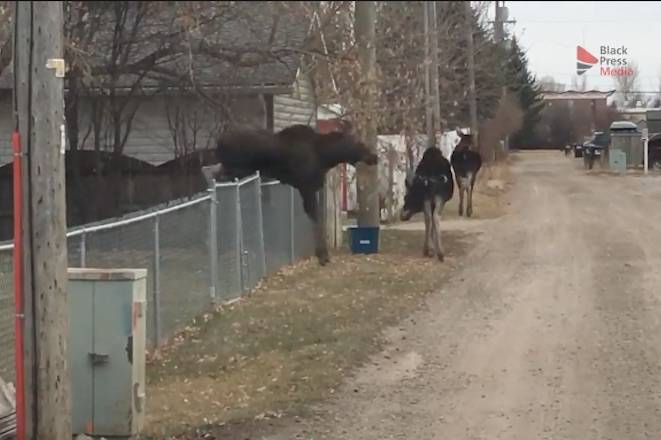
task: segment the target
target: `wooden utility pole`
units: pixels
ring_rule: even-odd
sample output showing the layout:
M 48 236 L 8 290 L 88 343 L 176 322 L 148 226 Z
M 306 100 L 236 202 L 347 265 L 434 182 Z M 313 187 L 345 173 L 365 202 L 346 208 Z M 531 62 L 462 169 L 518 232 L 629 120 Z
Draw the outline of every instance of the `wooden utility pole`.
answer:
M 439 67 L 439 51 L 438 44 L 439 38 L 438 25 L 437 4 L 436 0 L 428 3 L 430 8 L 431 40 L 431 53 L 432 57 L 431 76 L 432 97 L 433 109 L 434 144 L 436 144 L 436 133 L 440 134 L 441 130 L 440 101 Z
M 16 118 L 20 133 L 26 166 L 24 196 L 26 211 L 23 234 L 29 260 L 25 268 L 26 282 L 24 291 L 26 302 L 24 329 L 31 340 L 26 341 L 24 364 L 29 375 L 26 379 L 26 440 L 68 440 L 72 439 L 70 381 L 68 350 L 67 264 L 64 141 L 64 82 L 63 1 L 41 2 L 17 2 L 14 35 L 16 46 L 15 54 Z
M 473 16 L 470 1 L 465 1 L 465 22 L 466 37 L 468 65 L 469 95 L 469 107 L 471 128 L 470 128 L 474 146 L 479 146 L 479 137 L 477 115 L 477 102 L 475 80 L 475 67 L 474 52 L 473 29 Z
M 361 68 L 361 75 L 366 82 L 365 95 L 365 104 L 362 124 L 364 128 L 363 136 L 367 145 L 377 153 L 377 116 L 376 99 L 377 95 L 375 31 L 376 27 L 376 2 L 372 1 L 355 2 L 355 34 L 358 46 L 359 61 Z M 358 221 L 358 226 L 379 226 L 380 220 L 378 190 L 378 167 L 358 163 L 357 168 L 357 194 L 359 208 Z
M 34 396 L 35 382 L 35 371 L 33 367 L 35 334 L 32 318 L 33 304 L 31 292 L 31 263 L 30 246 L 31 240 L 26 226 L 29 220 L 30 207 L 27 198 L 29 191 L 29 166 L 25 153 L 21 153 L 15 160 L 21 158 L 21 190 L 14 188 L 15 199 L 13 205 L 21 204 L 21 221 L 20 232 L 20 239 L 15 239 L 14 246 L 21 246 L 22 259 L 14 265 L 16 288 L 21 290 L 16 292 L 22 300 L 22 309 L 16 305 L 16 347 L 15 358 L 17 383 L 16 392 L 17 440 L 34 439 L 34 428 L 33 424 L 35 404 Z M 30 70 L 30 60 L 31 32 L 28 30 L 32 19 L 30 6 L 25 2 L 14 2 L 13 52 L 14 85 L 13 102 L 13 112 L 15 131 L 24 136 L 22 143 L 26 142 L 29 131 L 29 112 L 27 117 L 18 118 L 19 109 L 24 112 L 29 108 L 29 84 L 27 74 Z M 22 331 L 22 339 L 18 333 Z M 23 342 L 22 350 L 19 342 Z
M 503 50 L 507 49 L 505 46 L 505 35 L 504 24 L 507 23 L 512 24 L 516 22 L 512 20 L 508 20 L 507 13 L 507 9 L 504 1 L 495 1 L 495 8 L 494 34 L 497 44 L 499 44 Z M 502 100 L 506 99 L 508 86 L 504 85 L 502 89 Z M 507 135 L 504 141 L 505 149 L 505 154 L 509 149 L 509 138 Z
M 504 39 L 504 20 L 502 15 L 503 9 L 500 4 L 500 1 L 494 2 L 495 6 L 494 34 L 495 40 L 500 44 Z
M 425 80 L 425 98 L 426 120 L 426 124 L 427 142 L 429 147 L 434 145 L 433 107 L 432 95 L 431 76 L 432 57 L 431 56 L 431 38 L 429 29 L 430 3 L 424 1 L 423 6 L 424 34 L 425 38 L 424 42 L 425 50 L 424 66 Z

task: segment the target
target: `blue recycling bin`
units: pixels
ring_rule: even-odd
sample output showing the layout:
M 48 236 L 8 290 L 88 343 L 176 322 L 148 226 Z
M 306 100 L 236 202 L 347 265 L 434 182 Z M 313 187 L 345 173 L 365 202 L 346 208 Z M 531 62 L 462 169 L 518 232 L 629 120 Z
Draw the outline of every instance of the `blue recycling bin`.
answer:
M 352 254 L 369 254 L 378 253 L 379 243 L 379 237 L 380 227 L 365 227 L 354 226 L 349 227 L 350 241 L 350 246 Z

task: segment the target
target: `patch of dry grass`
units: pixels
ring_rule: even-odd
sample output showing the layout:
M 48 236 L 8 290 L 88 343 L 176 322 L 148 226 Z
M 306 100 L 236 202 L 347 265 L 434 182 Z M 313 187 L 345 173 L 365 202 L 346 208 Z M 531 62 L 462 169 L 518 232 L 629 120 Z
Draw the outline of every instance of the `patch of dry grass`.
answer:
M 395 324 L 422 304 L 425 296 L 441 286 L 469 247 L 470 237 L 458 232 L 444 234 L 446 263 L 421 258 L 422 231 L 382 231 L 381 253 L 373 255 L 350 255 L 345 248 L 334 255 L 332 263 L 324 268 L 318 266 L 315 260 L 309 260 L 270 277 L 254 292 L 239 302 L 204 317 L 176 339 L 176 343 L 162 353 L 162 358 L 148 366 L 148 412 L 146 432 L 150 438 L 167 438 L 172 435 L 191 433 L 201 427 L 303 413 L 309 403 L 328 397 L 353 370 L 381 348 L 381 330 Z

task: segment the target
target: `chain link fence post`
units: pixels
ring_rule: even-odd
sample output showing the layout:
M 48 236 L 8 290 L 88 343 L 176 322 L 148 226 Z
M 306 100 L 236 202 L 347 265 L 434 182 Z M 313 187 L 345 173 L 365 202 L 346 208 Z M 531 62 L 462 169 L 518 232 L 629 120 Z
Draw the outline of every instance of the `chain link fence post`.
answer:
M 208 191 L 210 195 L 210 208 L 209 241 L 209 246 L 210 282 L 210 295 L 213 303 L 216 304 L 218 301 L 217 289 L 218 275 L 217 276 L 218 267 L 218 203 L 216 191 L 216 184 L 214 179 L 212 179 Z
M 84 228 L 83 228 L 80 241 L 80 267 L 85 269 L 86 265 L 86 232 Z
M 236 181 L 235 192 L 236 190 L 236 221 L 237 225 L 236 244 L 238 257 L 237 261 L 240 279 L 240 288 L 242 294 L 245 290 L 245 276 L 244 272 L 245 262 L 243 244 L 243 229 L 241 207 L 240 186 L 238 181 Z
M 159 346 L 161 339 L 161 311 L 160 272 L 160 217 L 158 212 L 154 218 L 154 259 L 153 264 L 154 268 L 153 283 L 154 325 L 154 336 L 153 347 L 156 348 Z
M 257 219 L 258 227 L 259 251 L 259 258 L 260 270 L 259 274 L 260 278 L 264 277 L 267 273 L 266 268 L 266 254 L 264 234 L 263 217 L 262 189 L 261 182 L 261 176 L 259 172 L 257 172 L 257 178 L 255 182 L 256 187 L 257 211 L 258 221 Z

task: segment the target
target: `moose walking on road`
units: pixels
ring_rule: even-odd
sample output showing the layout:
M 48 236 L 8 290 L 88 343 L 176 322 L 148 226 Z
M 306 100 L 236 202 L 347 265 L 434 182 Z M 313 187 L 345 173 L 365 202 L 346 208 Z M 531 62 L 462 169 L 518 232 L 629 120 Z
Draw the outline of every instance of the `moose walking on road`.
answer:
M 293 125 L 275 133 L 263 129 L 251 130 L 239 130 L 222 134 L 218 139 L 216 152 L 219 163 L 203 167 L 203 173 L 208 180 L 217 175 L 222 179 L 239 179 L 252 175 L 259 170 L 261 176 L 278 180 L 298 190 L 303 200 L 304 210 L 315 226 L 316 255 L 321 266 L 330 262 L 323 221 L 320 217 L 317 195 L 324 185 L 326 174 L 337 165 L 343 163 L 354 165 L 360 162 L 370 165 L 377 165 L 377 155 L 363 143 L 344 131 L 338 131 L 322 134 L 305 125 Z
M 439 148 L 432 146 L 426 150 L 411 179 L 406 181 L 406 191 L 403 208 L 400 217 L 401 221 L 408 221 L 415 213 L 423 212 L 425 223 L 425 241 L 423 249 L 423 255 L 431 257 L 436 256 L 440 261 L 444 261 L 444 252 L 442 246 L 440 224 L 441 215 L 444 205 L 453 197 L 454 185 L 450 163 L 444 156 Z
M 450 161 L 456 177 L 460 195 L 459 216 L 463 216 L 464 208 L 464 193 L 466 194 L 467 204 L 466 215 L 471 218 L 473 212 L 472 201 L 474 184 L 478 173 L 482 165 L 482 159 L 479 153 L 471 149 L 472 143 L 472 136 L 464 134 L 457 128 L 458 135 L 462 138 L 453 151 Z

